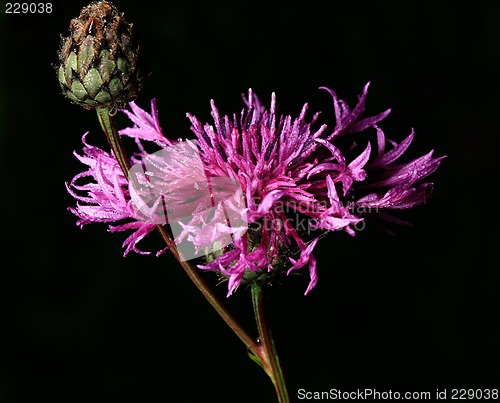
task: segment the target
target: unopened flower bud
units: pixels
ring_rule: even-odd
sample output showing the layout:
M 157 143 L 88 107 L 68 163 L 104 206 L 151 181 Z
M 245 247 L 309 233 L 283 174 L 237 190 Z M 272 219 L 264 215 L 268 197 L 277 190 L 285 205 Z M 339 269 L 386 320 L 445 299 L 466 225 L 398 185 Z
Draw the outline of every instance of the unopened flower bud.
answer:
M 62 37 L 59 56 L 58 79 L 64 94 L 74 103 L 89 109 L 100 107 L 121 107 L 127 102 L 136 98 L 141 86 L 141 80 L 138 74 L 137 61 L 139 46 L 133 42 L 132 33 L 132 24 L 128 23 L 113 3 L 106 1 L 94 1 L 82 9 L 79 16 L 70 22 L 70 37 Z

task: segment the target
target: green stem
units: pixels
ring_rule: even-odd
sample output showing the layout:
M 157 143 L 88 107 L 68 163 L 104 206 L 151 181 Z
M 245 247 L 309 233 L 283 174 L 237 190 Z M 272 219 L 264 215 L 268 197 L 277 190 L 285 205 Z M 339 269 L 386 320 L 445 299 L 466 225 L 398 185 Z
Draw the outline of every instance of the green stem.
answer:
M 122 141 L 118 134 L 115 126 L 110 115 L 110 108 L 106 107 L 96 109 L 99 121 L 113 152 L 114 153 L 121 168 L 126 178 L 128 178 L 128 172 L 131 167 L 130 161 L 125 151 Z
M 264 316 L 263 297 L 263 291 L 261 286 L 254 282 L 251 287 L 253 307 L 259 335 L 263 364 L 263 368 L 270 377 L 274 385 L 278 399 L 280 403 L 289 403 L 290 399 L 287 390 L 283 372 L 280 364 L 279 359 L 270 328 L 267 324 Z
M 227 325 L 230 327 L 256 359 L 258 363 L 262 360 L 260 350 L 258 345 L 238 323 L 221 303 L 198 273 L 195 268 L 186 261 L 180 258 L 178 250 L 174 247 L 169 249 L 178 261 L 183 269 L 194 284 Z M 110 114 L 109 108 L 97 108 L 96 111 L 102 128 L 122 170 L 126 178 L 128 178 L 128 172 L 131 166 L 130 162 Z M 163 240 L 167 246 L 173 246 L 174 240 L 168 231 L 159 224 L 156 228 Z

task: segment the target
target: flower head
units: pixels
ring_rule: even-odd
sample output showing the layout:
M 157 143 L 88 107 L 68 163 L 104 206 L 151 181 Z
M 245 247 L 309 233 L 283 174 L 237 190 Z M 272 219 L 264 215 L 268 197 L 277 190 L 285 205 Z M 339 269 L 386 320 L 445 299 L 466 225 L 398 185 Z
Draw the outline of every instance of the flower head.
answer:
M 432 183 L 416 184 L 439 167 L 442 158 L 432 158 L 432 152 L 409 163 L 400 163 L 399 159 L 413 139 L 413 133 L 400 144 L 388 141 L 377 123 L 387 116 L 389 110 L 370 117 L 363 117 L 368 86 L 366 85 L 357 104 L 352 110 L 329 89 L 325 89 L 332 95 L 336 123 L 332 131 L 325 125 L 317 126 L 318 112 L 309 121 L 306 117 L 308 106 L 304 105 L 298 117 L 276 116 L 276 95 L 271 96 L 271 105 L 268 111 L 250 89 L 245 100 L 246 107 L 239 116 L 221 116 L 212 101 L 212 113 L 214 124 L 202 124 L 193 116 L 188 114 L 201 151 L 204 164 L 213 176 L 221 175 L 237 178 L 245 192 L 250 228 L 254 225 L 258 230 L 250 230 L 245 240 L 234 244 L 234 249 L 223 255 L 200 267 L 210 270 L 220 270 L 230 277 L 229 293 L 233 292 L 248 272 L 272 272 L 281 266 L 288 272 L 307 266 L 311 275 L 306 295 L 317 282 L 316 263 L 313 253 L 321 231 L 344 230 L 351 235 L 355 234 L 356 225 L 369 214 L 385 209 L 400 209 L 412 207 L 429 198 Z M 377 134 L 377 154 L 372 157 L 372 147 L 367 137 L 361 147 L 351 143 L 343 149 L 336 145 L 340 137 L 363 131 L 373 127 Z M 295 249 L 297 257 L 288 257 L 288 262 L 283 262 L 282 257 Z M 302 217 L 306 219 L 306 225 L 300 225 Z
M 165 150 L 172 149 L 173 142 L 162 136 L 154 103 L 150 115 L 131 102 L 131 111 L 124 111 L 136 125 L 120 133 L 137 139 L 141 151 L 134 159 L 155 168 L 156 187 L 160 194 L 149 206 L 147 220 L 130 203 L 137 189 L 130 185 L 127 192 L 124 176 L 119 181 L 117 169 L 111 169 L 112 162 L 98 168 L 96 155 L 107 162 L 102 150 L 80 160 L 91 165 L 91 170 L 76 177 L 69 188 L 74 188 L 82 176 L 91 176 L 96 182 L 76 189 L 89 192 L 87 196 L 77 196 L 80 204 L 75 211 L 82 223 L 94 221 L 129 219 L 128 228 L 136 228 L 135 237 L 128 245 L 134 244 L 150 230 L 158 211 L 173 211 L 187 206 L 190 213 L 182 223 L 178 239 L 188 239 L 199 250 L 218 244 L 207 253 L 207 260 L 200 269 L 216 271 L 228 279 L 228 296 L 244 281 L 268 281 L 280 273 L 289 273 L 307 266 L 310 278 L 306 294 L 315 286 L 318 276 L 314 248 L 325 231 L 342 230 L 353 236 L 358 225 L 368 216 L 388 210 L 406 209 L 422 203 L 430 196 L 433 184 L 420 182 L 437 169 L 443 158 L 433 158 L 432 152 L 408 162 L 400 162 L 401 157 L 413 139 L 413 132 L 399 144 L 387 139 L 378 123 L 388 115 L 389 110 L 374 116 L 363 117 L 368 88 L 367 84 L 356 105 L 352 109 L 331 90 L 325 88 L 332 97 L 336 124 L 332 129 L 318 123 L 319 112 L 308 118 L 308 104 L 304 105 L 297 117 L 277 115 L 276 96 L 272 95 L 268 110 L 250 89 L 244 100 L 245 106 L 240 115 L 221 115 L 211 100 L 213 123 L 201 123 L 195 116 L 188 114 L 196 140 L 187 144 L 197 150 L 198 169 L 186 169 L 186 157 L 171 155 L 160 160 L 154 155 L 147 155 L 139 141 L 154 141 Z M 181 178 L 203 178 L 208 183 L 216 183 L 224 178 L 242 190 L 243 204 L 228 196 L 223 207 L 213 204 L 213 211 L 207 215 L 206 198 L 197 197 L 192 188 L 180 187 L 188 193 L 177 192 Z M 359 145 L 348 137 L 373 129 L 374 141 L 365 133 L 356 136 L 361 139 Z M 211 186 L 209 192 L 212 201 L 217 199 L 217 187 Z M 237 226 L 228 217 L 228 212 L 242 219 Z M 220 243 L 221 235 L 230 236 L 231 242 Z

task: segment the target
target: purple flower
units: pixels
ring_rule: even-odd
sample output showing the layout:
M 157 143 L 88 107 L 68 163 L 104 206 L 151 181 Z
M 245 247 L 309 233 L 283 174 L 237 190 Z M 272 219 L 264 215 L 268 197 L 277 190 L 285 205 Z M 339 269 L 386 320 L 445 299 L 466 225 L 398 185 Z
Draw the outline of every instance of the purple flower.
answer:
M 80 219 L 76 223 L 81 227 L 86 224 L 95 222 L 102 223 L 120 223 L 108 227 L 110 232 L 117 232 L 133 230 L 132 234 L 123 242 L 125 256 L 131 251 L 141 254 L 150 253 L 137 249 L 137 243 L 152 231 L 156 225 L 144 221 L 139 218 L 131 203 L 128 182 L 121 169 L 115 156 L 87 143 L 85 134 L 82 139 L 84 144 L 83 155 L 73 154 L 83 163 L 88 166 L 87 170 L 76 175 L 66 187 L 68 191 L 77 201 L 76 208 L 68 209 Z M 158 140 L 155 136 L 150 134 L 150 127 L 159 128 L 157 119 L 138 108 L 137 113 L 137 122 L 143 130 L 135 135 L 137 139 L 148 136 L 148 140 Z M 152 101 L 153 116 L 156 116 L 154 102 Z M 164 144 L 173 144 L 165 138 Z M 156 126 L 151 125 L 156 121 Z
M 134 123 L 134 127 L 121 130 L 121 134 L 135 138 L 140 151 L 131 162 L 152 160 L 159 173 L 159 186 L 169 190 L 162 193 L 163 206 L 153 202 L 153 212 L 189 205 L 190 219 L 183 223 L 180 238 L 190 240 L 199 249 L 217 241 L 218 232 L 235 235 L 229 225 L 213 224 L 214 219 L 202 214 L 201 199 L 191 196 L 189 189 L 185 195 L 170 196 L 174 184 L 183 178 L 200 175 L 212 182 L 222 178 L 228 178 L 238 184 L 243 191 L 244 205 L 231 203 L 218 210 L 214 217 L 224 217 L 228 209 L 245 219 L 247 230 L 232 238 L 232 243 L 207 254 L 207 261 L 199 268 L 215 271 L 228 278 L 228 296 L 244 281 L 270 281 L 280 273 L 288 273 L 308 266 L 310 280 L 306 294 L 315 286 L 318 278 L 314 249 L 321 234 L 326 231 L 343 230 L 354 236 L 358 224 L 370 215 L 387 216 L 384 211 L 410 208 L 423 202 L 431 195 L 432 183 L 420 182 L 437 169 L 443 158 L 433 158 L 431 152 L 410 162 L 400 162 L 401 158 L 413 139 L 413 132 L 399 144 L 388 139 L 377 124 L 389 114 L 389 110 L 370 117 L 363 117 L 368 87 L 368 83 L 353 110 L 331 90 L 325 88 L 332 97 L 336 123 L 334 129 L 318 124 L 319 112 L 307 119 L 308 105 L 304 105 L 298 117 L 276 115 L 276 95 L 271 96 L 270 108 L 266 109 L 251 89 L 244 98 L 245 106 L 240 115 L 221 115 L 211 100 L 213 124 L 203 124 L 191 114 L 187 115 L 196 138 L 195 144 L 199 152 L 202 174 L 190 172 L 172 158 L 162 162 L 145 152 L 140 141 L 153 141 L 165 150 L 172 149 L 173 142 L 164 137 L 159 126 L 155 103 L 151 103 L 152 113 L 148 114 L 132 102 L 130 111 L 124 111 Z M 153 219 L 146 219 L 131 206 L 131 191 L 114 157 L 85 143 L 84 156 L 78 158 L 89 166 L 89 170 L 76 176 L 67 188 L 79 202 L 76 209 L 71 209 L 80 219 L 77 223 L 127 221 L 112 229 L 116 230 L 135 229 L 126 242 L 127 250 L 137 250 L 136 243 L 154 228 Z M 91 178 L 92 183 L 78 184 L 83 177 Z M 365 132 L 373 128 L 373 139 Z M 83 197 L 77 191 L 86 193 Z
M 255 224 L 259 231 L 249 231 L 246 240 L 234 244 L 233 248 L 211 262 L 200 267 L 209 270 L 218 270 L 230 277 L 229 295 L 235 290 L 247 273 L 271 272 L 283 268 L 288 273 L 308 265 L 310 280 L 306 295 L 317 283 L 316 262 L 313 252 L 321 231 L 344 230 L 351 235 L 355 234 L 356 225 L 375 210 L 409 208 L 421 203 L 429 197 L 432 183 L 415 184 L 433 172 L 439 165 L 442 158 L 432 159 L 432 152 L 409 163 L 399 163 L 399 159 L 411 142 L 413 133 L 400 144 L 386 140 L 383 132 L 377 125 L 390 111 L 362 118 L 368 88 L 367 84 L 357 104 L 352 110 L 329 89 L 325 89 L 332 95 L 336 124 L 332 131 L 324 125 L 317 126 L 318 114 L 314 114 L 310 120 L 306 119 L 307 103 L 296 118 L 276 115 L 276 96 L 272 95 L 270 109 L 266 109 L 251 90 L 244 100 L 246 107 L 239 116 L 222 116 L 211 101 L 214 124 L 202 124 L 193 116 L 188 114 L 201 151 L 202 161 L 212 176 L 228 176 L 238 180 L 245 192 L 250 228 Z M 367 136 L 361 138 L 361 148 L 352 142 L 341 148 L 339 138 L 364 131 L 373 127 L 376 132 L 377 155 L 372 157 L 372 146 Z M 280 258 L 295 250 L 297 257 L 289 257 L 286 263 Z M 308 226 L 299 227 L 300 217 L 308 219 Z

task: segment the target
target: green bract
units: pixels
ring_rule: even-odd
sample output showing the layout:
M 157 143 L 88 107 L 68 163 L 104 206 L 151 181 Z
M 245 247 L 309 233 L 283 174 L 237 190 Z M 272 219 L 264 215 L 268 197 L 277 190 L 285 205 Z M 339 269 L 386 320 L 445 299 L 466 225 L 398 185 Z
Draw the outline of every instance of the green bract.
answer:
M 132 41 L 132 25 L 125 20 L 114 4 L 106 1 L 96 1 L 83 8 L 79 16 L 71 21 L 69 37 L 61 37 L 61 47 L 59 54 L 58 79 L 64 94 L 74 103 L 89 109 L 100 107 L 122 107 L 127 102 L 136 98 L 141 86 L 141 80 L 138 73 L 137 62 L 139 47 Z

